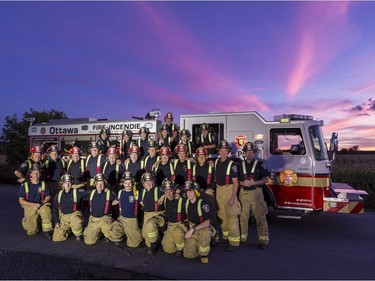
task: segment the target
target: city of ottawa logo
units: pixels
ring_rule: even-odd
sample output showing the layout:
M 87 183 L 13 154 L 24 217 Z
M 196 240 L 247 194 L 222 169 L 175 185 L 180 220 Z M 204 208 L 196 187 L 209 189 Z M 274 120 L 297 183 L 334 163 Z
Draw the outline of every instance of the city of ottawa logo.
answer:
M 235 138 L 235 143 L 236 147 L 240 147 L 244 146 L 244 145 L 247 141 L 247 137 L 245 135 L 239 134 L 241 135 L 237 135 Z

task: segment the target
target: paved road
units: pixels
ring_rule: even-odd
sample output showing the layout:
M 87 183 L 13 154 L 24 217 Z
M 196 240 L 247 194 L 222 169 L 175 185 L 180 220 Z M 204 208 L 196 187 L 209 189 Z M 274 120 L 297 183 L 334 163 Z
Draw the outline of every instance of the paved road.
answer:
M 145 249 L 130 249 L 101 241 L 95 245 L 89 246 L 71 239 L 60 243 L 56 243 L 46 240 L 42 234 L 30 237 L 25 234 L 21 225 L 22 211 L 16 198 L 17 188 L 9 185 L 0 185 L 0 265 L 0 276 L 4 279 L 153 279 L 157 278 L 168 279 L 315 279 L 360 279 L 375 280 L 375 257 L 374 253 L 375 237 L 375 212 L 353 215 L 322 213 L 318 216 L 307 216 L 299 220 L 282 219 L 270 216 L 269 220 L 271 240 L 270 247 L 266 250 L 256 249 L 255 227 L 250 227 L 248 244 L 242 244 L 239 250 L 231 253 L 225 252 L 225 245 L 219 245 L 211 250 L 209 264 L 201 265 L 198 259 L 190 260 L 175 257 L 159 251 L 153 258 L 145 254 Z M 16 274 L 26 268 L 24 277 Z M 49 266 L 48 274 L 42 272 Z

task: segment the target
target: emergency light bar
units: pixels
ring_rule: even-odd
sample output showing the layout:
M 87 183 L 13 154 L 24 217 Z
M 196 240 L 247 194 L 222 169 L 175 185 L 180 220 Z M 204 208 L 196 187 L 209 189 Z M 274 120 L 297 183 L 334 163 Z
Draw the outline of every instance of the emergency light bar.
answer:
M 277 121 L 281 123 L 289 123 L 290 121 L 297 120 L 313 120 L 313 116 L 306 115 L 294 114 L 285 114 L 281 115 L 275 115 L 273 119 L 275 119 L 272 121 Z

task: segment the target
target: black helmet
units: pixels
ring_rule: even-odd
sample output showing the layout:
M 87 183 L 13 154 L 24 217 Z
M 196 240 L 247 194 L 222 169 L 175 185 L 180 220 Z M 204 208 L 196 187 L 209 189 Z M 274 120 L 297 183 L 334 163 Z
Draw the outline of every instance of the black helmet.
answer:
M 249 142 L 245 143 L 245 144 L 242 150 L 244 151 L 242 152 L 251 151 L 255 151 L 254 144 L 252 142 Z

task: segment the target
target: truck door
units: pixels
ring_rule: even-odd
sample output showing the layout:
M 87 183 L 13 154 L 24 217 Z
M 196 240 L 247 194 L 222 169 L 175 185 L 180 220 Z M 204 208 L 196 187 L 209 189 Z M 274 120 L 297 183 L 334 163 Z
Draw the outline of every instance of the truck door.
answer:
M 276 128 L 270 129 L 269 150 L 270 155 L 267 158 L 267 167 L 273 176 L 268 184 L 275 196 L 276 202 L 276 207 L 288 209 L 292 208 L 295 209 L 311 210 L 313 207 L 314 196 L 313 181 L 313 171 L 311 158 L 307 152 L 305 147 L 306 141 L 306 137 L 303 133 L 303 127 L 299 128 L 295 127 L 291 128 Z

